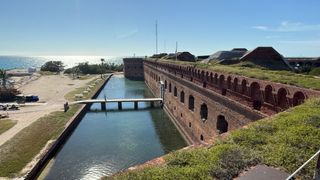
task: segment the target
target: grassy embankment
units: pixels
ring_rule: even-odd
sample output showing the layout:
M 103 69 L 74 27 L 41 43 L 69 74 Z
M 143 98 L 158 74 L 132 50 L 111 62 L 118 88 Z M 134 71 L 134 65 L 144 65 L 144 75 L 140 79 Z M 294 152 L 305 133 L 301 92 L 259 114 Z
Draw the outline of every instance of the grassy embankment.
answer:
M 283 71 L 277 70 L 269 70 L 262 67 L 257 66 L 248 62 L 244 62 L 236 64 L 230 65 L 225 65 L 214 63 L 207 64 L 199 62 L 195 63 L 189 62 L 167 60 L 163 60 L 163 62 L 168 62 L 178 64 L 194 65 L 198 68 L 206 69 L 211 70 L 217 72 L 230 73 L 257 79 L 270 81 L 280 83 L 292 85 L 300 87 L 309 88 L 317 90 L 320 90 L 320 77 L 314 77 L 316 76 L 295 73 L 291 71 L 281 70 Z
M 5 120 L 0 120 L 0 134 L 1 134 L 13 127 L 17 122 L 13 120 L 7 119 L 3 119 Z
M 77 106 L 71 106 L 68 112 L 59 111 L 53 112 L 46 116 L 40 118 L 29 126 L 24 129 L 17 134 L 10 140 L 1 146 L 0 147 L 0 177 L 13 177 L 20 176 L 19 172 L 37 155 L 46 144 L 49 140 L 53 140 L 57 138 L 61 133 L 64 129 L 66 124 L 75 113 L 79 110 L 80 106 L 76 105 Z M 66 99 L 72 101 L 75 93 L 76 94 L 80 93 L 86 88 L 84 87 L 75 90 L 66 95 Z M 88 95 L 84 96 L 84 98 L 92 97 L 93 93 L 100 87 L 103 82 L 104 81 L 100 81 L 92 90 Z M 92 82 L 87 84 L 92 84 L 93 80 Z
M 312 99 L 301 105 L 290 109 L 286 112 L 283 112 L 271 118 L 267 118 L 250 124 L 248 128 L 232 131 L 227 140 L 220 140 L 211 147 L 205 147 L 188 150 L 177 151 L 165 156 L 166 165 L 155 166 L 140 170 L 119 174 L 111 179 L 208 179 L 230 179 L 236 176 L 245 169 L 256 164 L 265 164 L 269 166 L 276 167 L 286 171 L 292 173 L 316 152 L 317 152 L 320 146 L 320 99 Z M 317 162 L 313 159 L 312 163 L 302 170 L 299 175 L 304 179 L 312 179 L 313 173 Z

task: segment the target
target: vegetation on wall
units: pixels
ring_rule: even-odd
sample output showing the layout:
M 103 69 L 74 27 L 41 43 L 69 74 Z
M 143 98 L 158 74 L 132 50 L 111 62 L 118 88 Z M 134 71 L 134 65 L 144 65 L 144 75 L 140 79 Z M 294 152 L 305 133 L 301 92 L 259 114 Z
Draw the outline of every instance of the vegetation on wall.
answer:
M 208 64 L 200 62 L 194 63 L 188 62 L 190 63 L 179 61 L 163 61 L 166 62 L 184 65 L 192 65 L 197 68 L 205 69 L 210 70 L 216 72 L 227 73 L 239 75 L 262 80 L 266 80 L 279 83 L 291 85 L 318 90 L 320 90 L 320 79 L 315 77 L 313 75 L 299 74 L 292 71 L 281 70 L 271 70 L 257 66 L 249 62 L 244 62 L 236 64 L 230 65 L 223 65 L 219 63 L 212 64 Z M 317 71 L 319 70 L 314 70 Z
M 313 68 L 309 73 L 309 75 L 320 76 L 320 67 L 316 67 L 318 68 Z
M 231 133 L 228 139 L 219 141 L 211 147 L 205 147 L 188 150 L 177 151 L 166 156 L 166 164 L 161 166 L 155 166 L 135 171 L 122 173 L 108 178 L 113 179 L 208 179 L 231 179 L 247 168 L 259 164 L 263 164 L 274 167 L 277 167 L 287 172 L 292 173 L 313 155 L 317 152 L 320 145 L 320 99 L 312 99 L 301 105 L 290 109 L 286 112 L 283 112 L 273 117 L 264 119 L 251 124 L 248 128 L 237 130 Z M 312 179 L 316 164 L 316 159 L 298 173 L 302 179 Z

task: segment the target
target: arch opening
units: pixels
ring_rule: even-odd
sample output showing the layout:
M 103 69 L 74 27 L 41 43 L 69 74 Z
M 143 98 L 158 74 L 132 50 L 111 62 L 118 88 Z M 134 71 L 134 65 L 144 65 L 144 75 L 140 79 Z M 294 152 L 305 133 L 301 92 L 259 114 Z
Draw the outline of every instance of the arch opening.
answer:
M 226 121 L 224 116 L 223 115 L 219 115 L 217 118 L 217 122 L 216 127 L 219 132 L 219 134 L 220 134 L 224 133 L 228 131 L 228 122 Z
M 272 104 L 274 104 L 273 91 L 273 89 L 271 85 L 267 85 L 265 88 L 265 93 L 264 91 L 265 96 L 264 99 L 265 97 L 265 102 Z
M 299 91 L 295 93 L 293 97 L 293 106 L 296 106 L 301 104 L 304 103 L 305 99 L 305 95 L 300 91 Z
M 280 88 L 278 91 L 277 95 L 278 99 L 278 106 L 282 109 L 286 109 L 288 108 L 287 95 L 287 90 L 283 88 Z
M 202 121 L 206 121 L 208 118 L 208 108 L 206 104 L 204 103 L 203 103 L 200 108 L 200 116 Z
M 183 103 L 184 103 L 185 99 L 184 101 L 185 98 L 183 97 L 185 96 L 184 91 L 181 91 L 180 96 L 180 102 Z
M 174 96 L 177 97 L 177 89 L 178 88 L 174 87 Z
M 241 88 L 241 93 L 244 95 L 246 95 L 247 86 L 245 85 L 247 85 L 247 81 L 244 79 L 243 81 L 242 79 Z
M 189 110 L 194 111 L 194 98 L 191 94 L 189 97 L 189 101 L 188 106 Z

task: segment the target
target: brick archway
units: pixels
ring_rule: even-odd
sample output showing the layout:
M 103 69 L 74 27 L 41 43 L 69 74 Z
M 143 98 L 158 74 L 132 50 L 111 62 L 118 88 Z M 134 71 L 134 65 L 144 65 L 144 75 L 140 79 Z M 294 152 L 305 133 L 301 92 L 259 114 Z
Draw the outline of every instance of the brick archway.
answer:
M 281 109 L 286 109 L 290 106 L 289 105 L 287 98 L 288 93 L 286 89 L 284 88 L 280 88 L 278 91 L 277 95 L 277 99 L 278 105 Z
M 247 82 L 244 78 L 241 83 L 241 93 L 244 95 L 246 95 L 247 89 Z
M 295 106 L 299 105 L 303 103 L 306 97 L 305 96 L 301 91 L 298 91 L 297 93 L 296 91 L 293 97 L 293 106 Z
M 200 117 L 202 121 L 204 121 L 208 119 L 208 108 L 206 104 L 204 103 L 203 103 L 200 108 Z
M 224 133 L 228 131 L 228 123 L 225 119 L 225 116 L 221 115 L 220 114 L 217 118 L 217 122 L 216 127 L 219 132 L 219 134 L 220 134 Z
M 267 85 L 265 88 L 264 93 L 264 101 L 270 104 L 274 104 L 273 88 L 271 85 Z

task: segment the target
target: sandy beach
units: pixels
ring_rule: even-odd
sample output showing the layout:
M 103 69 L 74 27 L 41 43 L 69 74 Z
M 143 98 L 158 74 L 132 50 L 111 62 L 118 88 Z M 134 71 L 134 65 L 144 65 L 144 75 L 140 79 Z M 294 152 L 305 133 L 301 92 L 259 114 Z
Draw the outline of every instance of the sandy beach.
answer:
M 18 121 L 16 125 L 7 131 L 0 135 L 0 146 L 9 140 L 20 131 L 38 119 L 52 112 L 56 111 L 63 110 L 63 105 L 66 101 L 64 96 L 75 89 L 84 86 L 88 82 L 96 77 L 92 77 L 85 80 L 73 79 L 67 76 L 60 74 L 62 75 L 53 75 L 43 76 L 37 75 L 28 77 L 24 77 L 27 81 L 20 82 L 16 85 L 22 93 L 26 95 L 30 94 L 39 96 L 39 103 L 34 106 L 22 107 L 17 111 L 9 111 L 9 118 Z

